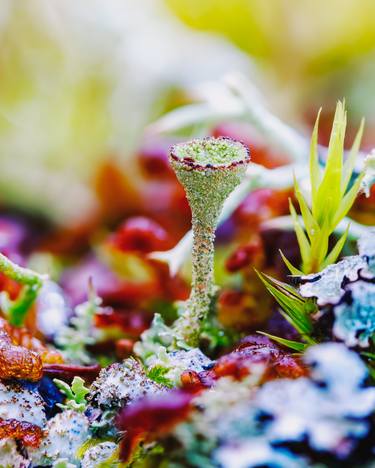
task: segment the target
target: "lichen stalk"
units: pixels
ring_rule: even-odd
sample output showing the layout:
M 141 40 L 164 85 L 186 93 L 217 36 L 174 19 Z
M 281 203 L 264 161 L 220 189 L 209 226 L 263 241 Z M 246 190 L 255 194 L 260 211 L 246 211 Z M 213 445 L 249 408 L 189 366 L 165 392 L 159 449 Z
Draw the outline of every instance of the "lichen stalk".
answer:
M 215 231 L 223 205 L 227 197 L 241 181 L 244 177 L 249 157 L 247 150 L 242 144 L 226 138 L 207 138 L 177 145 L 171 149 L 170 160 L 178 178 L 184 187 L 192 212 L 193 245 L 192 256 L 192 285 L 191 294 L 185 305 L 182 315 L 176 322 L 174 326 L 177 334 L 182 337 L 187 344 L 194 346 L 198 343 L 200 327 L 207 314 L 214 290 L 213 272 Z

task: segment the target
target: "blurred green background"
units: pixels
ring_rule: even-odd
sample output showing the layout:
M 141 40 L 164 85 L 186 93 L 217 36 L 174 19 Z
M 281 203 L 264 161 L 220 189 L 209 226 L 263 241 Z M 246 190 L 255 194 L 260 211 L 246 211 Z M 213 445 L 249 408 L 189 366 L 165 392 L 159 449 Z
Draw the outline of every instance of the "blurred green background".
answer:
M 269 109 L 296 126 L 309 128 L 318 108 L 323 105 L 328 118 L 338 98 L 346 97 L 353 125 L 364 115 L 367 121 L 365 145 L 371 148 L 375 139 L 375 52 L 375 2 L 371 0 L 108 0 L 2 0 L 0 4 L 0 203 L 2 207 L 15 207 L 45 216 L 55 222 L 73 224 L 97 210 L 98 203 L 93 182 L 102 164 L 111 159 L 128 175 L 133 173 L 132 157 L 145 137 L 145 127 L 166 111 L 193 98 L 190 92 L 193 86 L 203 81 L 216 79 L 229 72 L 240 71 L 251 79 L 265 96 Z

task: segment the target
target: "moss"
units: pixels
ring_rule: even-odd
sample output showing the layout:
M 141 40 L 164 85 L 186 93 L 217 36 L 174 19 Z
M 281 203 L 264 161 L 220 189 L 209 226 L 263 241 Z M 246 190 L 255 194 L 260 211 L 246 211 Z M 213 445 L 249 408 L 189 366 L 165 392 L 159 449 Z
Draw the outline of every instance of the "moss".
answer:
M 225 138 L 209 138 L 201 140 L 195 140 L 177 145 L 171 149 L 170 162 L 179 180 L 184 187 L 192 212 L 193 243 L 192 260 L 192 292 L 181 316 L 175 324 L 175 328 L 188 344 L 193 346 L 197 344 L 202 321 L 206 318 L 213 291 L 213 264 L 215 231 L 224 202 L 228 196 L 241 181 L 245 173 L 249 157 L 248 151 L 241 143 Z

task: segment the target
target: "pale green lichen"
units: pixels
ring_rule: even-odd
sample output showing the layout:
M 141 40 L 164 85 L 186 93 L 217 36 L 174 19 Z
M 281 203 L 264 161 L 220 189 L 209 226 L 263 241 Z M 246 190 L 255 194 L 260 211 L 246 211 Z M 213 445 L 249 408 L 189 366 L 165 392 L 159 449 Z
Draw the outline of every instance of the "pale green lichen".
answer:
M 192 291 L 181 315 L 174 327 L 178 335 L 182 336 L 189 345 L 196 346 L 198 339 L 202 321 L 206 317 L 214 289 L 213 276 L 213 264 L 215 231 L 224 202 L 228 196 L 241 181 L 244 177 L 249 157 L 247 149 L 240 143 L 224 138 L 209 138 L 201 140 L 195 140 L 177 145 L 171 149 L 170 162 L 179 180 L 185 189 L 192 212 L 193 245 L 192 256 Z
M 239 143 L 225 138 L 208 138 L 210 139 L 195 140 L 175 146 L 173 150 L 174 155 L 182 161 L 187 158 L 189 158 L 196 164 L 204 166 L 211 165 L 217 167 L 230 164 L 236 162 L 242 161 L 247 155 L 245 148 Z

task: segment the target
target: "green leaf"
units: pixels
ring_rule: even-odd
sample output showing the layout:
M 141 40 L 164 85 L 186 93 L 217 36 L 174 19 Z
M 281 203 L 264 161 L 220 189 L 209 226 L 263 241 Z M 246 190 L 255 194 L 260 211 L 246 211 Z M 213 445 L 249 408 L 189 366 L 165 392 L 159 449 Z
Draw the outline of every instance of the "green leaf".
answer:
M 296 276 L 300 276 L 304 274 L 303 272 L 292 265 L 290 261 L 286 258 L 282 251 L 279 248 L 279 252 L 285 264 L 289 270 L 291 274 Z
M 312 325 L 310 317 L 305 308 L 305 304 L 306 300 L 299 295 L 297 291 L 289 285 L 287 285 L 255 270 L 257 274 L 268 290 L 282 308 L 285 314 L 287 319 L 301 335 L 310 335 L 312 331 Z
M 311 251 L 309 242 L 303 229 L 299 222 L 297 214 L 293 205 L 289 198 L 289 205 L 290 211 L 292 218 L 299 246 L 303 264 L 308 266 L 310 259 L 310 251 Z
M 300 208 L 306 231 L 311 241 L 311 240 L 319 229 L 319 226 L 315 220 L 300 189 L 297 181 L 294 176 L 294 186 L 295 194 L 297 198 Z
M 258 331 L 257 333 L 261 334 L 282 345 L 292 349 L 298 352 L 304 352 L 308 346 L 306 343 L 303 343 L 292 340 L 289 340 L 269 334 L 264 332 Z
M 330 221 L 328 217 L 324 219 L 323 227 L 322 226 L 318 235 L 314 240 L 312 250 L 315 253 L 312 255 L 313 261 L 313 267 L 312 271 L 316 272 L 322 269 L 321 265 L 325 258 L 326 258 L 329 246 L 329 238 L 332 232 Z
M 321 225 L 325 217 L 332 219 L 341 199 L 341 182 L 343 162 L 344 142 L 346 123 L 346 113 L 344 109 L 344 104 L 339 101 L 337 105 L 332 129 L 330 139 L 324 175 L 316 195 L 316 205 L 315 209 L 317 223 Z
M 362 119 L 357 133 L 351 149 L 344 164 L 341 191 L 343 194 L 345 193 L 351 178 L 360 146 L 363 134 L 364 126 L 364 119 Z
M 316 206 L 315 200 L 317 191 L 319 186 L 321 177 L 320 172 L 318 151 L 318 147 L 317 143 L 318 139 L 318 132 L 319 122 L 321 111 L 321 107 L 318 112 L 317 118 L 314 127 L 311 139 L 310 150 L 310 178 L 312 197 L 312 206 Z
M 170 388 L 174 386 L 173 382 L 164 376 L 170 371 L 170 368 L 166 368 L 160 365 L 157 365 L 150 369 L 150 370 L 148 374 L 148 377 L 152 380 L 158 383 L 166 386 Z
M 346 215 L 349 211 L 353 204 L 359 192 L 361 184 L 364 174 L 360 174 L 357 178 L 350 190 L 345 194 L 335 214 L 333 221 L 333 226 L 332 232 L 337 225 Z
M 350 226 L 349 223 L 345 231 L 337 242 L 336 244 L 324 261 L 322 265 L 323 269 L 327 267 L 329 265 L 335 263 L 339 255 L 343 248 L 347 238 Z

